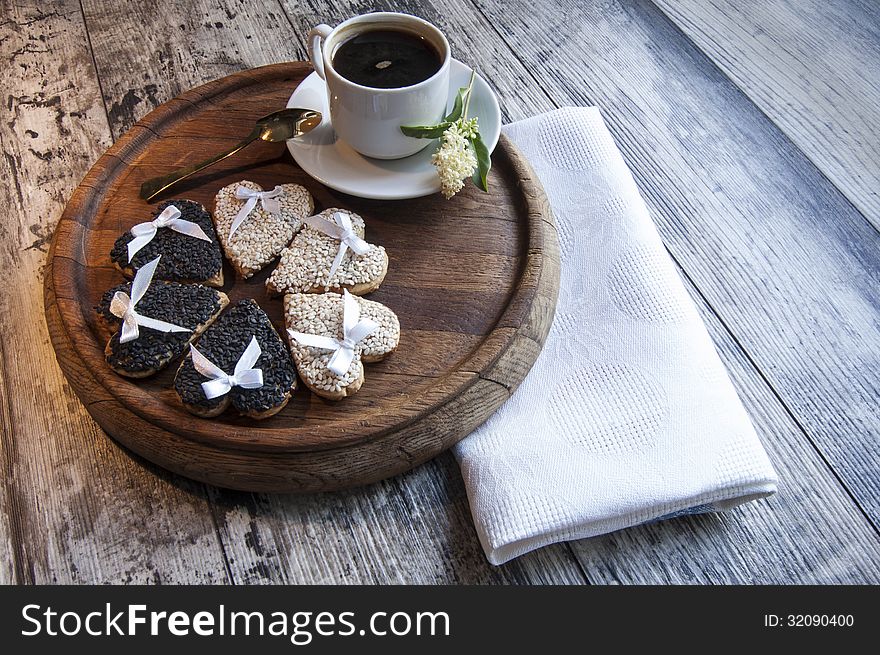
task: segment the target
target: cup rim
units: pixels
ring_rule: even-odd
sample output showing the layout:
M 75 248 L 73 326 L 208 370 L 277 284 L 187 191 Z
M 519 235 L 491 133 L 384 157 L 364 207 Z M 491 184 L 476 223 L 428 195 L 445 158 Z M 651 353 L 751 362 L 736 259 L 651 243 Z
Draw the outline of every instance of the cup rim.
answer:
M 437 27 L 431 23 L 417 16 L 398 12 L 371 12 L 351 17 L 333 28 L 331 32 L 321 45 L 321 54 L 326 72 L 331 74 L 342 83 L 355 89 L 386 94 L 407 93 L 432 83 L 449 68 L 451 60 L 451 48 L 445 34 Z M 443 60 L 438 70 L 431 76 L 415 84 L 403 87 L 396 87 L 386 88 L 365 86 L 349 80 L 336 71 L 328 52 L 328 47 L 332 42 L 338 31 L 352 24 L 360 22 L 367 18 L 379 19 L 371 22 L 378 22 L 383 18 L 391 18 L 389 17 L 404 18 L 432 31 L 439 37 L 444 49 Z

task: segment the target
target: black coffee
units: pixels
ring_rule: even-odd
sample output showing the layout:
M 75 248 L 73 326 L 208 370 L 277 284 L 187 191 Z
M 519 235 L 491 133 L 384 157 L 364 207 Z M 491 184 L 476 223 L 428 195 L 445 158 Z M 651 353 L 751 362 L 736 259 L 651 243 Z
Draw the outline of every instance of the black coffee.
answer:
M 442 62 L 439 54 L 427 40 L 410 32 L 390 30 L 369 30 L 356 35 L 338 47 L 333 57 L 333 66 L 341 76 L 360 85 L 377 88 L 396 88 L 414 85 L 431 77 L 440 69 Z

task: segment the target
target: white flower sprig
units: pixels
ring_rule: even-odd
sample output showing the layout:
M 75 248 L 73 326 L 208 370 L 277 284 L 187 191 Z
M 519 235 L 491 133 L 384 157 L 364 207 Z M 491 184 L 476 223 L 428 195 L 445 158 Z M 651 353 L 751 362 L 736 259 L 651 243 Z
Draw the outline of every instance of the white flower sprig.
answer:
M 463 188 L 465 180 L 470 177 L 481 190 L 488 191 L 487 177 L 491 164 L 488 150 L 482 140 L 479 131 L 477 117 L 468 119 L 467 114 L 475 77 L 473 70 L 468 86 L 459 90 L 452 110 L 440 124 L 429 126 L 401 126 L 401 130 L 405 135 L 417 138 L 440 139 L 439 147 L 432 156 L 432 163 L 437 169 L 444 197 L 448 199 Z
M 453 124 L 444 131 L 438 150 L 432 156 L 432 163 L 437 169 L 440 178 L 441 190 L 445 198 L 449 199 L 464 186 L 464 180 L 472 176 L 477 166 L 477 159 L 469 145 L 471 131 L 468 126 L 460 121 Z

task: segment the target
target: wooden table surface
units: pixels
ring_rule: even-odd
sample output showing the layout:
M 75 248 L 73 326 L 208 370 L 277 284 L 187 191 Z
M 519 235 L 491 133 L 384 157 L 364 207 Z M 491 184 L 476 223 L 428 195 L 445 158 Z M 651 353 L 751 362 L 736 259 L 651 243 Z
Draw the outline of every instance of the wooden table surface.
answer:
M 345 0 L 179 0 L 0 1 L 0 57 L 2 72 L 0 264 L 8 278 L 0 298 L 0 583 L 137 582 L 180 583 L 799 583 L 880 582 L 880 447 L 880 7 L 869 0 L 589 0 L 404 0 L 394 3 Z M 69 388 L 54 359 L 43 318 L 42 273 L 51 232 L 70 193 L 104 150 L 152 107 L 199 83 L 250 67 L 305 57 L 304 36 L 310 27 L 376 9 L 420 14 L 446 31 L 457 57 L 477 67 L 498 92 L 506 122 L 565 105 L 598 105 L 630 166 L 662 236 L 713 337 L 782 481 L 777 496 L 719 515 L 682 518 L 542 549 L 499 567 L 488 565 L 478 544 L 457 464 L 448 454 L 405 475 L 357 491 L 305 497 L 260 495 L 224 491 L 171 475 L 127 453 L 101 433 Z

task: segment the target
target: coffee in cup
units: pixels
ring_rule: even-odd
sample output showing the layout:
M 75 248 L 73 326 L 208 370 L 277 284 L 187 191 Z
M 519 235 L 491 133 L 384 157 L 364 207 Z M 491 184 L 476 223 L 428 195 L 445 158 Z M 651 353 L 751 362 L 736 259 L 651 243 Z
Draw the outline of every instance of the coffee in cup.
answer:
M 417 17 L 391 12 L 380 12 L 354 17 L 333 28 L 322 24 L 311 31 L 308 39 L 313 65 L 327 85 L 331 121 L 338 136 L 363 155 L 383 159 L 394 159 L 412 155 L 427 146 L 431 141 L 404 136 L 400 130 L 401 125 L 436 124 L 445 116 L 449 90 L 450 48 L 445 36 L 433 25 Z
M 382 29 L 372 29 L 356 34 L 338 46 L 333 56 L 333 67 L 343 78 L 363 86 L 377 88 L 401 88 L 415 85 L 433 76 L 440 68 L 443 62 L 439 53 L 427 39 L 409 31 Z

